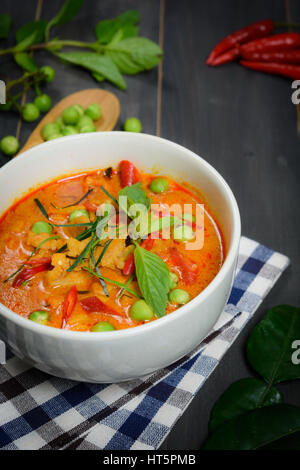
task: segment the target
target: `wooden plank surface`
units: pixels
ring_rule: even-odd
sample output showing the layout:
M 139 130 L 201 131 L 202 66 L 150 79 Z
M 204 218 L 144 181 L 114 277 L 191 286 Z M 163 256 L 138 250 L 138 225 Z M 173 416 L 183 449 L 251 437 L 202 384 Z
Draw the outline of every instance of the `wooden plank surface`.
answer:
M 230 0 L 223 2 L 216 0 L 203 1 L 191 0 L 187 3 L 179 0 L 167 0 L 165 18 L 165 50 L 162 119 L 162 135 L 186 146 L 205 158 L 224 176 L 235 193 L 241 212 L 243 234 L 290 256 L 292 264 L 269 295 L 253 319 L 247 326 L 163 444 L 162 449 L 196 449 L 200 447 L 207 435 L 207 424 L 212 406 L 221 393 L 234 381 L 252 374 L 244 359 L 245 344 L 250 331 L 271 306 L 283 303 L 299 305 L 300 250 L 299 237 L 300 226 L 298 217 L 300 164 L 299 139 L 296 122 L 296 108 L 291 101 L 290 81 L 280 78 L 249 71 L 236 64 L 231 64 L 218 68 L 208 68 L 203 61 L 215 43 L 230 32 L 245 25 L 264 18 L 285 21 L 286 7 L 284 0 L 254 0 L 250 1 Z M 287 401 L 300 405 L 300 381 L 280 386 Z M 289 0 L 294 22 L 300 19 L 299 1 Z
M 244 357 L 246 340 L 253 327 L 271 306 L 282 303 L 299 304 L 299 239 L 300 223 L 298 218 L 300 162 L 296 107 L 291 103 L 291 88 L 288 80 L 246 70 L 237 64 L 232 64 L 216 69 L 205 66 L 205 58 L 215 43 L 230 32 L 249 23 L 268 17 L 281 21 L 289 14 L 294 21 L 300 21 L 300 5 L 298 0 L 187 0 L 86 0 L 83 8 L 73 21 L 56 31 L 61 38 L 93 40 L 95 24 L 99 19 L 113 17 L 130 8 L 138 8 L 141 14 L 141 34 L 156 41 L 163 32 L 165 59 L 159 75 L 157 70 L 127 78 L 128 92 L 121 91 L 106 83 L 99 85 L 117 94 L 121 104 L 121 116 L 118 129 L 126 117 L 137 115 L 142 121 L 145 132 L 152 134 L 160 131 L 162 136 L 184 145 L 205 158 L 218 169 L 232 187 L 240 207 L 244 234 L 290 256 L 292 264 L 262 305 L 255 317 L 245 329 L 164 442 L 162 449 L 198 449 L 206 438 L 209 413 L 214 402 L 231 382 L 251 374 Z M 68 94 L 84 88 L 94 87 L 96 83 L 85 71 L 60 63 L 45 51 L 35 55 L 40 65 L 48 64 L 54 67 L 57 73 L 55 81 L 47 85 L 44 91 L 51 95 L 55 103 Z M 1 10 L 11 13 L 14 18 L 14 29 L 35 18 L 37 11 L 37 0 L 22 1 L 1 0 Z M 300 405 L 300 381 L 280 386 L 286 401 Z M 16 118 L 9 113 L 0 115 L 1 136 L 16 133 Z M 43 1 L 42 18 L 50 19 L 58 9 L 61 0 Z M 21 145 L 25 142 L 35 124 L 23 123 L 21 129 Z M 5 74 L 11 74 L 15 67 L 7 60 L 5 64 Z M 1 154 L 0 164 L 9 160 Z

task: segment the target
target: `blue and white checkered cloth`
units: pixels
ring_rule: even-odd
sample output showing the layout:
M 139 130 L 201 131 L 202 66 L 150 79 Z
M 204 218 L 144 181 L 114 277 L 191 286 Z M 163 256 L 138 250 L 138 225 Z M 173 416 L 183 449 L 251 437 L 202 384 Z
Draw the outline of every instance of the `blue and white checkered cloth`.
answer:
M 118 384 L 95 384 L 79 383 L 50 376 L 36 369 L 31 368 L 16 357 L 9 355 L 6 365 L 0 366 L 0 449 L 121 449 L 152 450 L 158 448 L 173 426 L 220 361 L 222 357 L 248 321 L 289 263 L 289 258 L 243 236 L 241 240 L 237 271 L 233 288 L 228 303 L 217 324 L 207 338 L 191 353 L 176 363 L 145 378 Z

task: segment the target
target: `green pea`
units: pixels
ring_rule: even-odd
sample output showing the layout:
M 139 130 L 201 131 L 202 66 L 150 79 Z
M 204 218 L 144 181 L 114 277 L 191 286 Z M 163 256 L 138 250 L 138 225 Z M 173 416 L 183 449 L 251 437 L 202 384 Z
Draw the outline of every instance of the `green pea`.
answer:
M 40 111 L 37 106 L 33 103 L 29 103 L 25 104 L 22 110 L 22 114 L 24 121 L 28 122 L 32 122 L 38 119 L 40 115 Z
M 62 133 L 58 132 L 59 133 L 54 133 L 49 135 L 47 139 L 46 139 L 47 141 L 52 140 L 59 138 L 63 136 Z
M 52 226 L 48 223 L 43 221 L 39 221 L 35 223 L 34 224 L 31 230 L 36 234 L 46 233 L 51 234 L 52 232 Z
M 83 106 L 79 104 L 76 104 L 72 106 L 78 111 L 78 112 L 80 116 L 84 115 L 84 110 Z
M 195 235 L 191 227 L 187 225 L 179 225 L 173 228 L 173 237 L 175 240 L 180 241 L 182 242 L 191 240 L 195 238 Z
M 190 213 L 184 213 L 183 216 L 183 220 L 186 221 L 195 222 L 195 220 L 196 220 L 194 215 Z
M 70 214 L 69 219 L 70 222 L 75 219 L 75 218 L 84 216 L 89 217 L 89 213 L 84 209 L 77 209 L 79 210 L 75 210 Z
M 48 112 L 52 105 L 52 100 L 50 96 L 46 94 L 41 94 L 35 98 L 34 103 L 40 111 L 44 113 L 47 112 Z
M 48 123 L 43 126 L 42 131 L 41 133 L 44 140 L 48 140 L 48 137 L 52 134 L 56 134 L 60 132 L 60 128 L 58 123 L 56 122 L 52 123 Z
M 187 303 L 190 299 L 188 292 L 182 289 L 173 289 L 169 294 L 169 301 L 173 304 L 183 304 Z
M 65 136 L 77 134 L 77 131 L 75 127 L 71 126 L 66 126 L 62 128 L 61 132 L 63 136 Z
M 169 184 L 167 180 L 163 178 L 156 178 L 154 179 L 153 179 L 150 185 L 150 189 L 155 193 L 161 193 L 165 192 L 168 188 Z
M 57 124 L 59 132 L 60 131 L 65 127 L 65 124 L 64 124 L 62 116 L 60 116 L 56 119 L 55 123 Z
M 85 113 L 88 116 L 94 121 L 98 120 L 101 116 L 102 112 L 101 108 L 97 103 L 93 103 L 86 108 Z
M 131 307 L 130 311 L 130 315 L 132 319 L 139 321 L 143 321 L 152 319 L 154 315 L 154 313 L 151 307 L 143 300 L 137 300 Z
M 0 145 L 1 149 L 4 154 L 9 156 L 13 155 L 18 151 L 19 147 L 19 141 L 13 136 L 5 136 L 1 141 Z
M 128 132 L 141 132 L 142 130 L 142 126 L 141 122 L 138 118 L 132 117 L 126 120 L 124 124 L 124 130 Z
M 48 66 L 43 66 L 42 68 L 41 66 L 40 72 L 42 72 L 43 73 L 45 77 L 45 81 L 49 82 L 53 81 L 53 80 L 55 76 L 55 71 L 52 67 Z
M 62 114 L 62 116 L 63 120 L 66 125 L 75 125 L 78 123 L 80 116 L 80 115 L 77 109 L 73 106 L 70 106 L 64 110 Z
M 49 320 L 49 313 L 45 311 L 35 311 L 30 314 L 29 319 L 37 323 L 45 325 Z
M 93 332 L 106 332 L 115 330 L 115 327 L 110 323 L 106 321 L 101 321 L 93 326 L 91 330 Z
M 80 133 L 84 133 L 95 132 L 96 130 L 95 126 L 93 125 L 87 125 L 80 128 Z
M 94 126 L 93 121 L 90 117 L 84 114 L 84 115 L 80 117 L 78 122 L 77 125 L 78 130 L 80 131 L 81 129 L 82 128 L 86 126 Z
M 175 288 L 177 286 L 179 279 L 177 275 L 178 274 L 172 273 L 174 272 L 169 272 L 169 286 L 170 290 Z

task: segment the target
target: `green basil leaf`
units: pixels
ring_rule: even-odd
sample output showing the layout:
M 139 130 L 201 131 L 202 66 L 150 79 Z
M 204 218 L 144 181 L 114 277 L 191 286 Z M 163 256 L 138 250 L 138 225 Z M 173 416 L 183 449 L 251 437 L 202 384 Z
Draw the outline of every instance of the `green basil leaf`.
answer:
M 37 31 L 34 31 L 33 33 L 26 37 L 14 47 L 15 51 L 20 52 L 24 51 L 36 42 Z
M 63 60 L 69 63 L 76 65 L 81 66 L 91 71 L 101 75 L 106 79 L 121 89 L 126 89 L 126 84 L 122 76 L 117 68 L 110 58 L 93 52 L 70 52 L 68 53 L 59 53 L 56 55 Z
M 7 14 L 0 14 L 0 39 L 7 38 L 11 27 L 11 16 Z
M 151 204 L 151 200 L 147 197 L 146 193 L 142 188 L 140 182 L 133 185 L 125 187 L 119 191 L 118 196 L 118 202 L 121 209 L 128 214 L 129 208 L 134 204 L 140 204 L 145 206 L 146 210 L 149 210 Z M 125 201 L 124 197 L 128 198 Z
M 47 23 L 43 20 L 37 20 L 28 23 L 19 28 L 16 33 L 16 39 L 17 43 L 21 42 L 26 38 L 34 33 L 36 33 L 35 40 L 36 43 L 40 43 L 43 40 Z
M 103 20 L 98 23 L 96 27 L 96 34 L 98 41 L 104 44 L 110 43 L 117 32 L 122 28 L 126 29 L 131 26 L 133 26 L 139 22 L 139 12 L 136 10 L 130 10 L 113 19 L 107 20 Z M 131 34 L 133 31 L 131 29 Z
M 120 29 L 121 35 L 121 39 L 126 39 L 132 37 L 137 37 L 138 35 L 139 29 L 137 26 L 131 25 L 125 25 Z
M 14 58 L 17 64 L 25 70 L 29 72 L 34 72 L 38 70 L 38 67 L 34 58 L 30 56 L 27 52 L 21 52 L 14 54 Z
M 134 253 L 136 275 L 139 287 L 146 301 L 153 309 L 157 316 L 161 317 L 164 316 L 168 300 L 169 284 L 169 268 L 159 256 L 143 248 L 137 244 Z
M 99 82 L 101 82 L 105 80 L 105 77 L 102 75 L 98 73 L 94 72 L 91 74 L 94 79 Z
M 84 0 L 66 0 L 62 7 L 55 17 L 51 20 L 49 22 L 46 28 L 46 36 L 48 39 L 50 29 L 54 26 L 61 25 L 65 24 L 66 23 L 76 16 L 76 15 L 79 11 L 82 5 L 83 1 Z
M 282 402 L 282 394 L 274 387 L 269 388 L 267 384 L 260 380 L 255 378 L 245 378 L 233 383 L 221 396 L 215 404 L 211 412 L 209 427 L 210 431 L 214 431 L 217 427 L 230 420 L 248 411 L 259 407 L 277 404 Z
M 281 305 L 271 309 L 263 319 L 256 327 L 251 334 L 247 346 L 247 357 L 252 367 L 264 378 L 266 382 L 271 384 L 293 379 L 300 378 L 300 364 L 293 364 L 292 359 L 292 355 L 294 351 L 292 347 L 293 342 L 300 339 L 300 309 L 298 308 L 286 305 Z
M 283 404 L 280 404 L 256 409 L 235 417 L 217 428 L 215 432 L 209 437 L 203 449 L 210 450 L 244 450 L 259 449 L 274 442 L 274 448 L 281 438 L 287 439 L 289 436 L 292 440 L 294 435 L 300 431 L 300 408 L 291 405 Z
M 138 33 L 138 28 L 135 26 L 129 25 L 123 27 L 118 30 L 111 40 L 109 44 L 111 45 L 117 43 L 123 39 L 125 39 L 129 37 L 137 37 Z
M 151 69 L 157 65 L 161 61 L 163 54 L 162 49 L 155 43 L 149 39 L 138 37 L 132 37 L 130 38 L 124 39 L 117 43 L 109 44 L 106 47 L 106 55 L 110 57 L 122 73 L 130 74 L 136 74 L 142 71 Z

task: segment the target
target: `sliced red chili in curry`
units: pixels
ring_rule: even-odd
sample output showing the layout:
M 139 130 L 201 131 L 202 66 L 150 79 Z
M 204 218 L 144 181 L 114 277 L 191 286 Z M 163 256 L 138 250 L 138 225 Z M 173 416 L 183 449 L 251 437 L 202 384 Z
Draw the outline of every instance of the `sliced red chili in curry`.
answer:
M 39 264 L 33 267 L 28 268 L 24 268 L 16 277 L 13 282 L 12 286 L 14 287 L 18 287 L 22 285 L 25 282 L 29 280 L 39 273 L 45 271 L 52 269 L 51 262 L 52 261 L 41 264 Z
M 77 300 L 77 290 L 76 286 L 73 286 L 65 297 L 62 308 L 62 320 L 61 327 L 63 330 L 66 326 L 74 310 Z
M 199 269 L 197 264 L 182 255 L 175 247 L 171 247 L 169 251 L 170 251 L 171 259 L 173 263 L 174 267 L 176 267 L 180 274 L 182 280 L 185 284 L 190 285 L 196 281 Z

